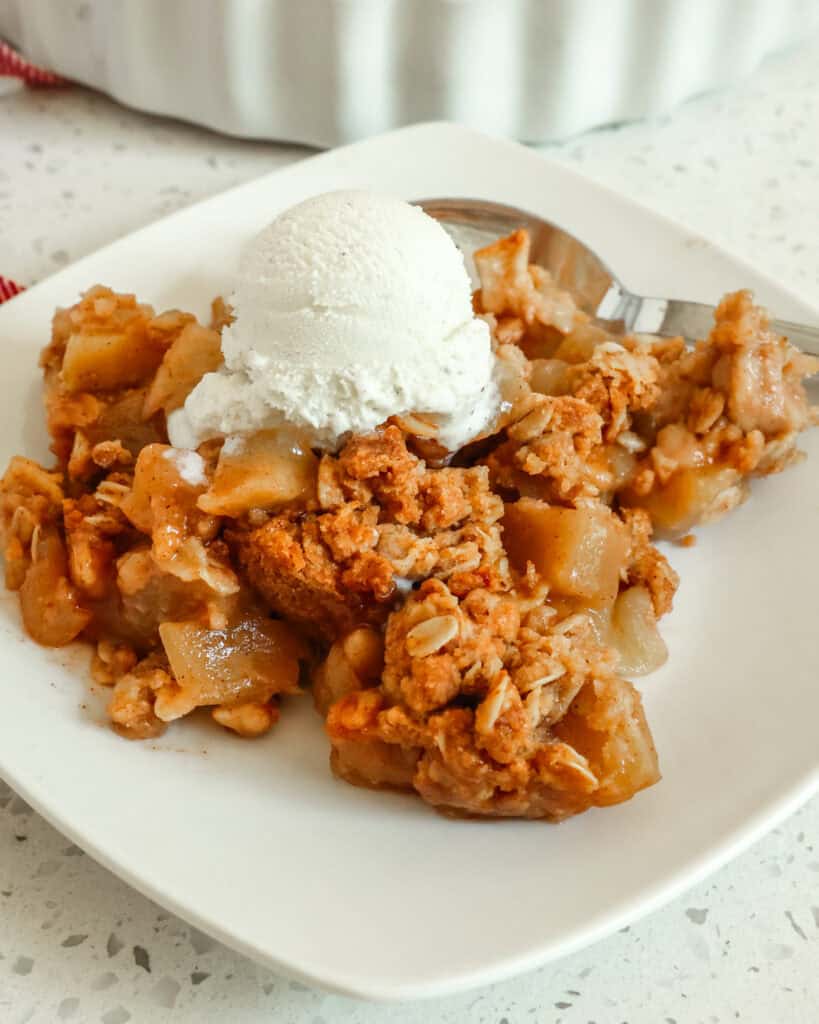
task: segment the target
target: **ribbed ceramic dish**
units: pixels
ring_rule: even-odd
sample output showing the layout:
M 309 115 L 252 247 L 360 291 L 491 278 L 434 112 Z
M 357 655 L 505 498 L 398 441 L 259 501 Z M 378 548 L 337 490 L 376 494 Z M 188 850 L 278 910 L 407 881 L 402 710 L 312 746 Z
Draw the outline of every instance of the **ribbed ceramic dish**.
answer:
M 229 134 L 330 146 L 419 121 L 442 118 L 529 142 L 560 138 L 596 126 L 659 113 L 696 94 L 747 76 L 767 53 L 788 46 L 819 26 L 819 4 L 814 0 L 0 0 L 0 32 L 34 61 L 105 92 L 130 106 L 195 122 Z

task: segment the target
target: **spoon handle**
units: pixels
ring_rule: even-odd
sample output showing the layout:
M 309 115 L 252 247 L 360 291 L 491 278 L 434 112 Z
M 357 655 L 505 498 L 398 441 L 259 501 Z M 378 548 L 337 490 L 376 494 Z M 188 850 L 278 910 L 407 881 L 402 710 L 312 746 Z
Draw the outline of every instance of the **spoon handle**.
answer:
M 787 337 L 790 342 L 802 351 L 815 356 L 819 356 L 819 328 L 807 325 L 779 319 L 771 320 L 771 325 L 775 331 Z
M 683 301 L 629 296 L 623 305 L 622 314 L 626 329 L 638 333 L 646 333 L 669 337 L 680 335 L 688 339 L 706 338 L 713 324 L 714 307 L 705 304 Z M 806 353 L 819 356 L 819 327 L 775 319 L 770 324 L 775 331 L 787 337 L 790 342 Z

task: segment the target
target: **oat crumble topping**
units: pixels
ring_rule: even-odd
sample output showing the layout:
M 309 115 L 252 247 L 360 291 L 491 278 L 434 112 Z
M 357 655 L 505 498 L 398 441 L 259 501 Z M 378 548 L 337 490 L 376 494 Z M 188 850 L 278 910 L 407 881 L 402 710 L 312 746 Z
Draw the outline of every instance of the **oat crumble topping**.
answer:
M 520 230 L 475 254 L 481 285 L 473 304 L 491 325 L 497 355 L 506 372 L 507 406 L 495 432 L 447 459 L 423 417 L 392 418 L 371 434 L 351 437 L 337 454 L 322 453 L 274 432 L 200 445 L 198 453 L 169 447 L 165 422 L 203 375 L 221 365 L 220 332 L 233 313 L 217 298 L 208 327 L 180 310 L 157 314 L 134 298 L 98 285 L 54 318 L 51 340 L 41 356 L 54 468 L 15 455 L 0 484 L 0 515 L 7 587 L 18 592 L 24 626 L 35 641 L 52 647 L 83 639 L 93 645 L 92 677 L 110 690 L 109 715 L 114 729 L 128 738 L 150 738 L 197 708 L 207 708 L 217 724 L 243 737 L 261 736 L 279 720 L 282 699 L 311 684 L 315 705 L 326 720 L 333 771 L 353 784 L 411 789 L 447 813 L 561 819 L 589 808 L 621 802 L 659 779 L 658 760 L 637 689 L 624 678 L 655 669 L 667 656 L 656 622 L 671 608 L 679 578 L 652 539 L 658 535 L 693 544 L 692 528 L 722 516 L 747 498 L 749 479 L 781 471 L 798 458 L 798 433 L 817 422 L 801 383 L 819 365 L 772 332 L 765 313 L 742 290 L 722 299 L 710 337 L 696 342 L 608 337 L 529 257 L 529 236 Z

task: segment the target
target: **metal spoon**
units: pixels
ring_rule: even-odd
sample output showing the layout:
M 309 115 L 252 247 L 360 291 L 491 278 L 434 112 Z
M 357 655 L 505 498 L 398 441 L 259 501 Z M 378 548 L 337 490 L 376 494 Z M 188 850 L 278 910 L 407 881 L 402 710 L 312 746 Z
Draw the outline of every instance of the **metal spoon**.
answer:
M 541 218 L 516 208 L 481 200 L 454 198 L 432 198 L 416 202 L 424 211 L 441 222 L 462 250 L 469 252 L 518 228 L 527 228 L 531 238 L 531 260 L 547 269 L 558 284 L 571 292 L 579 306 L 614 333 L 636 332 L 668 337 L 680 336 L 692 340 L 706 338 L 713 324 L 714 307 L 705 304 L 669 299 L 643 297 L 628 291 L 594 252 L 571 234 Z M 771 321 L 771 327 L 805 352 L 819 356 L 819 327 L 775 319 Z

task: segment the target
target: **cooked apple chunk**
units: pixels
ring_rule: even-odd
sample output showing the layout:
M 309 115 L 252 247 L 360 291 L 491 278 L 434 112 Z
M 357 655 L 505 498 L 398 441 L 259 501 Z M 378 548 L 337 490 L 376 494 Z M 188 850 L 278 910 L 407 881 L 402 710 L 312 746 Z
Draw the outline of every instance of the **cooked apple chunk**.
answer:
M 310 448 L 289 431 L 268 430 L 259 432 L 246 438 L 228 439 L 221 451 L 213 482 L 209 490 L 199 498 L 198 507 L 209 514 L 235 517 L 252 508 L 264 508 L 273 509 L 289 503 L 304 502 L 315 496 L 318 467 L 318 460 Z
M 48 647 L 61 647 L 76 639 L 91 620 L 92 614 L 81 604 L 77 591 L 68 579 L 68 563 L 64 544 L 56 530 L 47 528 L 42 530 L 37 527 L 31 543 L 32 560 L 20 589 L 20 603 L 23 621 L 27 632 L 37 642 Z
M 551 506 L 534 498 L 522 498 L 517 502 L 506 506 L 504 517 L 504 545 L 514 566 L 524 572 L 528 561 L 556 593 L 595 605 L 609 605 L 617 595 L 620 577 L 625 566 L 628 552 L 628 538 L 622 524 L 608 508 L 601 506 L 585 507 L 574 509 Z
M 183 405 L 188 395 L 205 374 L 217 370 L 222 362 L 221 337 L 216 331 L 193 322 L 186 325 L 167 351 L 146 395 L 143 414 L 147 419 L 162 409 L 167 414 Z
M 265 702 L 276 694 L 299 692 L 299 657 L 303 652 L 291 626 L 251 611 L 223 629 L 208 629 L 195 622 L 164 622 L 158 629 L 176 683 L 158 692 L 155 708 L 158 717 L 166 722 L 183 716 L 195 707 L 206 705 L 226 706 Z
M 66 390 L 73 392 L 116 390 L 141 384 L 153 374 L 161 361 L 168 342 L 163 332 L 152 332 L 147 328 L 154 312 L 150 307 L 137 304 L 134 296 L 117 294 L 107 288 L 99 286 L 86 293 L 81 303 L 71 309 L 71 332 L 66 340 L 61 370 L 61 381 Z

